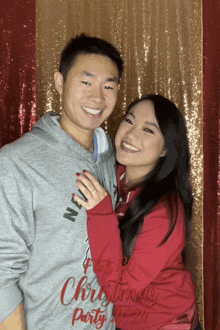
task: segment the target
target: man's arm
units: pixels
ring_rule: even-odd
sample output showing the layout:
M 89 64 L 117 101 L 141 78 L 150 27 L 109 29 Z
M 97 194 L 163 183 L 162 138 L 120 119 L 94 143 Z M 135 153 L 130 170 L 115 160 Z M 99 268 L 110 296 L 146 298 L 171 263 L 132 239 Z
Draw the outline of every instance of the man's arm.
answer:
M 1 329 L 13 329 L 13 326 L 17 323 L 16 329 L 26 329 L 21 327 L 24 316 L 22 301 L 22 292 L 19 285 L 19 281 L 25 274 L 28 268 L 28 263 L 30 255 L 29 247 L 32 244 L 34 235 L 34 224 L 32 202 L 32 192 L 29 180 L 20 168 L 9 158 L 0 151 L 0 201 L 0 253 L 0 319 Z
M 25 322 L 24 311 L 23 303 L 21 303 L 12 314 L 8 317 L 1 323 L 0 324 L 0 330 L 26 330 Z

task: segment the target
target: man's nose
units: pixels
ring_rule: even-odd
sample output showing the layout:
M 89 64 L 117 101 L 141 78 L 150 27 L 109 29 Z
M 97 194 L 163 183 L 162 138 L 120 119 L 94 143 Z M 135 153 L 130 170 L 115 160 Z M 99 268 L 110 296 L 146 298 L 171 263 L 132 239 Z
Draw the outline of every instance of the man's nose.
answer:
M 104 94 L 102 88 L 98 87 L 97 87 L 93 89 L 91 93 L 91 98 L 94 102 L 98 103 L 103 101 L 104 99 Z

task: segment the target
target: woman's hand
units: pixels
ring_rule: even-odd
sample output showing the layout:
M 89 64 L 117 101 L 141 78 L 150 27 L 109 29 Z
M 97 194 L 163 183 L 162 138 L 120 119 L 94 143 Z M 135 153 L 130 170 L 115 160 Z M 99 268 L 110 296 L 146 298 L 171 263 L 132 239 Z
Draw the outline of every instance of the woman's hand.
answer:
M 86 201 L 81 198 L 76 194 L 73 194 L 73 197 L 76 202 L 81 205 L 87 210 L 89 210 L 93 208 L 98 204 L 106 197 L 108 193 L 107 192 L 100 184 L 94 176 L 89 172 L 84 170 L 82 174 L 78 173 L 76 174 L 78 178 L 76 181 L 77 186 L 84 195 L 86 197 L 87 201 Z

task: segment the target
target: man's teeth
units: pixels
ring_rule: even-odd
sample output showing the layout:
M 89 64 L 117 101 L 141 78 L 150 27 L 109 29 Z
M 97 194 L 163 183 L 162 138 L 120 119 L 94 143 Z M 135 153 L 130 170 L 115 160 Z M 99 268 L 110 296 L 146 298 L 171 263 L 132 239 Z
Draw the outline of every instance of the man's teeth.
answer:
M 102 110 L 95 110 L 90 108 L 84 107 L 83 106 L 83 110 L 85 110 L 85 111 L 90 113 L 94 115 L 96 115 L 100 113 L 101 113 Z
M 139 151 L 140 150 L 135 147 L 125 142 L 123 142 L 123 146 L 127 148 L 128 149 L 135 151 Z

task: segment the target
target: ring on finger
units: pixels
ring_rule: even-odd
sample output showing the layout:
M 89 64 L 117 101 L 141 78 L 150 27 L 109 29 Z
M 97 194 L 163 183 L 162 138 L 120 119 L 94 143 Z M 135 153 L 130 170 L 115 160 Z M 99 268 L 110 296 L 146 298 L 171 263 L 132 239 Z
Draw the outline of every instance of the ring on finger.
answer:
M 95 191 L 91 192 L 91 194 L 95 194 L 97 191 L 98 190 L 93 190 Z

